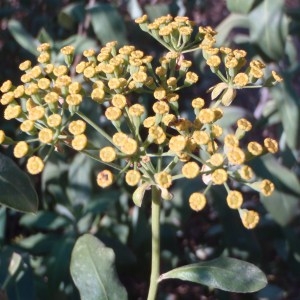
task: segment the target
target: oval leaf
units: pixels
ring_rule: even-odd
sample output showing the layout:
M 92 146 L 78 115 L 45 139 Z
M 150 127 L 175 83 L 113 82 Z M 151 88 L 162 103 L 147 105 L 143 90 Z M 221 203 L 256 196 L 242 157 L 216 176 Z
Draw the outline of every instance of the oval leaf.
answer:
M 190 281 L 226 291 L 244 293 L 255 292 L 265 287 L 267 283 L 266 277 L 262 271 L 253 264 L 233 258 L 223 257 L 218 258 L 210 261 L 193 264 L 174 269 L 160 276 L 159 281 L 173 278 Z
M 75 284 L 79 290 L 81 298 L 81 300 L 93 300 L 106 299 L 112 300 L 127 299 L 127 294 L 125 289 L 120 283 L 116 274 L 114 262 L 115 260 L 115 255 L 112 249 L 106 247 L 103 243 L 93 236 L 88 234 L 85 234 L 79 238 L 76 242 L 72 253 L 70 271 Z
M 0 153 L 0 203 L 14 209 L 24 212 L 36 212 L 38 204 L 38 197 L 36 192 L 27 174 L 20 170 L 16 164 L 12 160 L 6 156 Z

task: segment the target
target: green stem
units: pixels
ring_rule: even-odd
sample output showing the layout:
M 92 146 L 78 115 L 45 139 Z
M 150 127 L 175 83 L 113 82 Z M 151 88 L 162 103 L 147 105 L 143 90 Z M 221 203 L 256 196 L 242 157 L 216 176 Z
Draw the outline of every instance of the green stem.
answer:
M 151 270 L 150 285 L 147 300 L 155 300 L 157 292 L 158 286 L 158 280 L 160 273 L 160 211 L 161 207 L 160 198 L 160 191 L 157 187 L 153 185 L 152 188 L 152 209 L 151 207 L 152 212 L 151 219 L 152 241 L 152 249 Z

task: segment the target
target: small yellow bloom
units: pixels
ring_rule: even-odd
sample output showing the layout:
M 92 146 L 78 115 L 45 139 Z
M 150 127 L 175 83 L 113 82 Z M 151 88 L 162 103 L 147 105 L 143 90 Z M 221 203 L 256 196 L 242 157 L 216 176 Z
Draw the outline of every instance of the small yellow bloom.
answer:
M 138 149 L 138 145 L 136 141 L 134 139 L 127 137 L 124 141 L 124 143 L 123 144 L 119 146 L 121 151 L 126 154 L 128 155 L 132 155 L 136 153 Z
M 157 144 L 163 144 L 166 139 L 166 135 L 163 129 L 159 126 L 153 126 L 149 128 L 149 136 L 151 140 L 152 141 Z
M 169 146 L 170 150 L 174 152 L 178 152 L 183 151 L 187 144 L 187 140 L 184 136 L 178 135 L 179 136 L 175 136 L 171 137 L 170 141 L 169 142 Z
M 206 62 L 208 66 L 209 65 L 211 67 L 217 68 L 221 63 L 221 60 L 219 56 L 217 55 L 211 55 L 207 60 Z
M 95 51 L 94 49 L 88 49 L 83 51 L 83 56 L 87 58 L 90 57 L 94 56 L 96 52 Z
M 88 64 L 87 62 L 81 61 L 78 65 L 77 63 L 75 70 L 77 71 L 75 72 L 79 74 L 83 73 L 84 70 Z
M 167 126 L 172 126 L 170 125 L 176 121 L 176 116 L 173 114 L 165 114 L 162 118 L 162 123 Z M 154 118 L 155 120 L 155 117 Z
M 39 131 L 38 137 L 40 141 L 41 142 L 46 144 L 50 143 L 53 139 L 53 135 L 54 135 L 52 130 L 48 128 L 44 128 Z
M 251 210 L 247 210 L 243 209 L 244 210 L 240 210 L 240 216 L 243 224 L 245 228 L 250 229 L 252 229 L 256 227 L 259 222 L 259 214 L 256 212 Z
M 49 62 L 51 57 L 50 58 L 50 54 L 47 52 L 43 52 L 37 57 L 37 61 L 40 63 L 44 64 Z
M 249 81 L 249 78 L 247 74 L 245 73 L 239 73 L 234 77 L 233 81 L 236 86 L 241 87 L 242 87 L 246 86 Z
M 37 51 L 40 52 L 47 51 L 51 49 L 51 47 L 49 43 L 44 43 L 40 44 L 37 48 Z
M 132 73 L 132 77 L 135 82 L 142 83 L 146 82 L 148 76 L 147 73 L 140 71 L 138 72 L 137 72 L 133 74 Z
M 143 125 L 145 128 L 149 128 L 155 125 L 155 119 L 157 119 L 153 116 L 149 116 L 151 117 L 147 117 L 143 122 Z
M 116 159 L 117 155 L 115 149 L 112 147 L 108 146 L 103 148 L 102 148 L 99 153 L 99 156 L 102 161 L 107 162 L 112 162 Z
M 226 200 L 229 207 L 233 209 L 239 209 L 241 206 L 243 202 L 243 197 L 241 192 L 233 190 L 230 190 L 228 194 Z
M 51 103 L 56 103 L 58 101 L 59 97 L 59 95 L 55 92 L 52 91 L 45 95 L 44 99 L 46 103 L 50 104 Z
M 13 86 L 11 81 L 9 80 L 7 80 L 1 85 L 0 90 L 2 93 L 6 93 L 9 92 L 12 87 Z
M 129 109 L 129 115 L 133 116 L 138 117 L 142 116 L 145 112 L 145 110 L 144 106 L 143 106 L 139 104 L 136 104 L 132 105 Z
M 163 172 L 156 173 L 154 176 L 155 182 L 160 186 L 164 188 L 169 188 L 171 186 L 172 182 L 172 177 L 168 172 L 162 171 Z
M 122 111 L 118 108 L 113 106 L 109 107 L 108 107 L 105 112 L 105 115 L 108 120 L 114 121 L 119 120 L 122 115 Z
M 57 114 L 53 114 L 51 115 L 47 118 L 47 122 L 48 126 L 55 128 L 61 125 L 62 121 L 62 119 L 61 115 Z
M 97 87 L 99 88 L 95 88 L 92 90 L 91 97 L 93 100 L 99 103 L 102 103 L 105 96 L 105 92 L 104 92 L 103 88 Z
M 34 66 L 30 71 L 29 73 L 31 77 L 32 78 L 36 79 L 41 76 L 42 72 L 42 70 L 40 66 Z
M 191 179 L 195 178 L 199 173 L 200 172 L 200 168 L 198 164 L 195 162 L 189 162 L 185 164 L 184 165 L 182 168 L 182 173 L 186 178 Z
M 87 142 L 88 142 L 87 138 L 85 134 L 81 134 L 74 136 L 74 137 L 71 143 L 73 149 L 78 150 L 76 151 L 80 151 L 82 150 L 87 146 Z
M 221 169 L 216 169 L 211 175 L 211 179 L 214 184 L 219 185 L 223 184 L 227 181 L 228 177 L 228 175 L 226 171 L 227 170 Z
M 146 23 L 148 19 L 148 16 L 146 15 L 144 15 L 140 17 L 136 19 L 135 18 L 135 23 L 139 24 Z
M 237 147 L 232 147 L 234 148 L 230 148 L 230 149 L 227 153 L 228 162 L 231 164 L 236 165 L 243 164 L 245 160 L 245 154 L 241 148 Z
M 251 130 L 252 129 L 252 125 L 247 119 L 243 118 L 242 118 L 237 121 L 237 125 L 239 129 L 244 131 L 247 132 Z
M 118 132 L 114 134 L 113 137 L 113 141 L 116 146 L 119 147 L 124 144 L 125 140 L 129 137 L 127 135 L 121 132 Z
M 100 172 L 99 172 L 97 176 L 97 183 L 99 187 L 105 188 L 111 185 L 112 185 L 113 181 L 114 181 L 114 177 L 113 173 L 109 170 L 104 170 Z
M 15 99 L 16 98 L 20 98 L 24 95 L 25 91 L 25 89 L 23 85 L 19 85 L 21 86 L 15 87 L 17 88 L 13 91 Z
M 73 82 L 68 86 L 68 90 L 70 94 L 79 94 L 82 88 L 81 84 L 78 82 Z
M 169 112 L 169 106 L 166 102 L 162 101 L 157 101 L 159 102 L 154 103 L 153 107 L 152 105 L 153 111 L 157 114 L 161 114 L 161 115 Z
M 43 78 L 39 79 L 38 83 L 38 87 L 43 90 L 45 90 L 49 88 L 50 86 L 50 80 L 47 78 Z
M 78 135 L 84 133 L 86 129 L 86 123 L 82 120 L 75 120 L 71 122 L 70 123 L 68 127 L 69 132 L 73 134 L 74 135 Z
M 30 174 L 34 175 L 38 174 L 42 172 L 44 168 L 44 163 L 40 157 L 36 156 L 33 156 L 29 158 L 26 165 L 27 169 Z
M 224 161 L 224 156 L 220 153 L 214 153 L 210 158 L 208 161 L 212 166 L 218 167 L 222 165 Z
M 166 90 L 162 87 L 157 87 L 159 88 L 156 88 L 153 94 L 155 99 L 159 100 L 163 100 L 166 96 L 167 94 Z
M 126 106 L 127 102 L 126 97 L 124 95 L 120 94 L 115 94 L 114 96 L 113 94 L 112 101 L 112 105 L 120 109 L 122 109 Z
M 205 206 L 207 201 L 205 195 L 203 193 L 195 192 L 196 193 L 192 193 L 189 198 L 189 204 L 192 210 L 197 211 L 197 212 L 202 210 Z
M 21 131 L 25 132 L 29 132 L 33 130 L 34 128 L 34 121 L 30 120 L 25 120 L 25 121 L 21 123 L 20 127 Z
M 73 55 L 75 50 L 75 48 L 73 46 L 69 45 L 64 47 L 59 51 L 63 54 L 66 55 Z
M 61 76 L 66 75 L 68 71 L 68 68 L 64 65 L 58 65 L 60 66 L 55 66 L 53 70 L 53 74 L 58 77 Z
M 2 130 L 0 130 L 0 146 L 4 141 L 6 136 L 4 131 Z
M 197 74 L 193 72 L 190 72 L 190 71 L 186 73 L 185 82 L 186 83 L 193 84 L 197 82 L 199 78 Z
M 278 144 L 276 140 L 269 138 L 265 138 L 264 141 L 264 146 L 267 150 L 269 152 L 273 154 L 277 152 L 278 152 Z
M 96 73 L 96 69 L 93 66 L 89 66 L 85 68 L 83 72 L 83 75 L 87 78 L 91 78 L 95 77 Z
M 283 79 L 277 72 L 273 70 L 271 73 L 272 73 L 272 75 L 276 82 L 282 82 L 283 80 Z
M 213 110 L 209 108 L 204 109 L 200 110 L 199 115 L 198 113 L 198 118 L 202 124 L 205 124 L 213 122 L 214 120 L 215 115 Z
M 232 134 L 229 134 L 225 136 L 224 141 L 224 145 L 231 148 L 234 147 L 238 147 L 239 145 L 239 141 L 236 137 L 236 136 Z
M 200 145 L 204 145 L 208 144 L 208 143 L 210 140 L 210 138 L 207 132 L 199 130 L 197 130 L 193 132 L 192 137 L 197 144 Z
M 239 173 L 242 179 L 248 181 L 252 179 L 253 179 L 254 175 L 254 173 L 251 167 L 250 167 L 246 165 L 244 165 L 244 167 L 243 165 L 239 171 Z
M 135 170 L 129 170 L 126 174 L 125 179 L 126 183 L 131 186 L 136 186 L 139 182 L 141 178 L 141 173 L 139 171 Z
M 69 105 L 74 106 L 75 106 L 79 105 L 82 101 L 82 95 L 78 94 L 71 94 L 66 97 L 66 101 Z
M 62 88 L 66 87 L 70 85 L 72 81 L 71 77 L 67 75 L 63 75 L 59 77 L 58 77 L 55 82 L 55 86 L 58 88 Z
M 26 71 L 30 69 L 31 67 L 31 61 L 27 60 L 23 62 L 19 65 L 19 69 L 22 71 Z
M 39 89 L 37 84 L 35 83 L 30 83 L 25 89 L 25 94 L 30 96 L 36 94 L 37 94 Z
M 21 158 L 25 156 L 28 152 L 29 148 L 28 144 L 24 141 L 21 141 L 17 143 L 14 147 L 13 153 L 16 158 Z
M 5 108 L 4 113 L 4 117 L 6 120 L 10 120 L 19 117 L 22 111 L 21 106 L 19 105 L 10 104 Z
M 257 156 L 261 154 L 262 154 L 263 150 L 263 148 L 259 143 L 252 141 L 254 142 L 249 142 L 247 146 L 248 151 L 252 154 L 252 155 Z
M 260 190 L 263 195 L 267 197 L 268 196 L 270 196 L 273 192 L 275 188 L 274 184 L 269 180 L 268 179 L 264 179 L 260 184 Z
M 223 130 L 221 126 L 214 124 L 213 124 L 211 129 L 211 133 L 214 138 L 217 138 L 221 136 L 223 132 Z

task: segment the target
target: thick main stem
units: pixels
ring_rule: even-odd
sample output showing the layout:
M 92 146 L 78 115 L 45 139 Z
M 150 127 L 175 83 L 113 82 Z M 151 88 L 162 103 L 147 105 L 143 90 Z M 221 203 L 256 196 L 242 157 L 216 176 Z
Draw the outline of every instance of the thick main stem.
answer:
M 160 190 L 156 186 L 152 186 L 152 206 L 151 211 L 152 209 L 151 219 L 152 241 L 152 251 L 151 266 L 151 270 L 150 285 L 147 300 L 155 300 L 157 292 L 158 284 L 158 280 L 160 273 L 160 210 L 161 206 L 160 199 Z

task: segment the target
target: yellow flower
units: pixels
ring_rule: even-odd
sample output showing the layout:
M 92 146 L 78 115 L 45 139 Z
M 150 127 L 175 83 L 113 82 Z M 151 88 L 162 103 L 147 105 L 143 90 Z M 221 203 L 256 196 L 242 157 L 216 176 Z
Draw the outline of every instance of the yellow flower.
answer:
M 218 167 L 222 165 L 224 161 L 224 158 L 222 154 L 220 153 L 214 153 L 210 158 L 208 161 L 212 166 Z
M 35 175 L 41 173 L 44 168 L 44 163 L 40 157 L 36 156 L 33 156 L 28 159 L 27 164 L 26 166 L 29 173 L 33 175 Z
M 170 141 L 169 142 L 169 146 L 170 150 L 174 152 L 178 152 L 183 151 L 187 144 L 187 140 L 184 136 L 178 135 L 179 136 L 175 136 L 171 137 Z
M 245 73 L 239 73 L 234 77 L 233 81 L 236 86 L 241 87 L 242 87 L 246 86 L 249 81 L 249 78 L 247 74 Z
M 274 153 L 278 152 L 278 144 L 276 140 L 269 138 L 265 138 L 264 141 L 264 146 L 267 150 L 269 152 L 274 154 Z
M 58 101 L 59 97 L 59 95 L 55 92 L 52 91 L 45 95 L 44 99 L 46 103 L 50 104 L 51 103 L 56 103 Z
M 256 227 L 259 221 L 259 215 L 257 212 L 250 210 L 242 209 L 244 210 L 240 210 L 240 216 L 243 224 L 245 228 L 250 229 L 252 229 Z
M 60 126 L 62 122 L 62 117 L 58 114 L 54 114 L 50 115 L 47 119 L 47 122 L 48 126 L 56 128 L 54 127 L 56 127 Z
M 159 100 L 163 100 L 166 96 L 167 94 L 166 90 L 162 87 L 157 87 L 159 88 L 156 88 L 153 94 L 155 99 Z
M 214 117 L 215 115 L 213 110 L 209 108 L 204 109 L 200 110 L 199 115 L 198 113 L 198 118 L 202 124 L 205 124 L 210 123 L 214 121 Z
M 49 88 L 50 86 L 50 80 L 47 78 L 43 78 L 39 79 L 38 83 L 38 87 L 43 90 L 45 90 Z
M 269 180 L 268 179 L 264 179 L 260 184 L 260 190 L 263 195 L 267 197 L 268 196 L 270 196 L 273 192 L 275 188 L 274 184 Z
M 132 155 L 136 153 L 138 149 L 138 145 L 136 141 L 134 139 L 127 137 L 124 141 L 124 143 L 123 144 L 119 146 L 121 151 L 126 154 L 128 155 Z
M 227 55 L 226 59 L 225 60 L 225 67 L 229 69 L 235 68 L 238 64 L 238 60 L 233 56 L 231 55 Z
M 182 168 L 182 173 L 186 178 L 190 179 L 194 178 L 199 174 L 200 170 L 200 169 L 199 165 L 195 162 L 189 162 L 185 164 L 184 164 Z
M 105 92 L 104 92 L 103 88 L 95 88 L 92 90 L 91 97 L 92 99 L 97 102 L 102 103 L 105 96 Z
M 243 118 L 242 118 L 237 121 L 237 125 L 239 129 L 244 131 L 247 132 L 251 130 L 252 129 L 252 125 L 247 119 Z
M 68 68 L 64 65 L 61 65 L 54 67 L 53 72 L 54 75 L 58 77 L 61 76 L 66 75 L 68 71 Z
M 241 192 L 233 190 L 230 190 L 228 194 L 226 200 L 229 207 L 233 209 L 239 209 L 241 206 L 243 202 L 243 197 Z
M 95 51 L 94 49 L 88 49 L 83 51 L 83 56 L 87 58 L 90 57 L 94 56 L 96 52 Z
M 25 89 L 25 94 L 30 96 L 36 94 L 37 94 L 39 89 L 37 84 L 35 83 L 30 83 Z
M 239 171 L 239 173 L 242 179 L 248 181 L 252 179 L 253 179 L 254 175 L 254 173 L 251 167 L 250 167 L 246 165 L 244 165 L 244 167 L 243 165 Z
M 87 78 L 91 78 L 95 77 L 96 73 L 96 71 L 94 67 L 93 66 L 89 66 L 85 68 L 83 72 L 83 75 Z
M 75 48 L 73 46 L 69 45 L 67 46 L 66 46 L 61 49 L 60 50 L 61 53 L 65 55 L 70 55 L 74 54 Z
M 88 64 L 87 62 L 81 61 L 78 65 L 77 63 L 75 70 L 77 71 L 75 72 L 79 74 L 83 73 L 84 70 Z
M 111 162 L 115 160 L 117 156 L 115 149 L 112 147 L 108 146 L 103 148 L 102 148 L 99 153 L 99 156 L 102 161 L 107 162 Z
M 162 118 L 162 123 L 167 126 L 171 126 L 172 123 L 176 121 L 176 116 L 173 114 L 165 114 Z M 154 118 L 155 120 L 155 117 Z
M 25 156 L 28 152 L 29 148 L 28 144 L 24 141 L 21 141 L 17 143 L 14 147 L 13 153 L 16 158 L 21 158 Z
M 40 63 L 43 63 L 44 64 L 49 62 L 51 57 L 50 58 L 50 54 L 47 52 L 43 52 L 37 57 L 37 61 Z
M 73 149 L 78 150 L 76 151 L 80 151 L 82 150 L 87 146 L 87 142 L 88 142 L 87 138 L 85 134 L 81 134 L 74 136 L 74 137 L 71 143 Z
M 216 169 L 216 170 L 212 172 L 211 177 L 212 182 L 217 185 L 219 185 L 223 184 L 227 181 L 228 177 L 228 175 L 226 171 L 227 170 L 221 169 Z
M 25 89 L 23 85 L 18 86 L 13 92 L 14 94 L 15 99 L 16 98 L 20 98 L 24 95 L 25 91 Z
M 236 137 L 236 136 L 232 134 L 229 134 L 225 136 L 224 141 L 224 145 L 228 147 L 238 147 L 239 145 L 239 141 Z
M 228 162 L 231 164 L 236 165 L 242 164 L 245 160 L 245 154 L 241 148 L 237 147 L 232 147 L 234 148 L 230 148 L 230 149 L 227 153 Z
M 149 136 L 151 140 L 152 141 L 157 144 L 163 144 L 166 139 L 166 135 L 163 129 L 159 126 L 153 126 L 149 128 Z
M 214 124 L 213 124 L 211 129 L 211 133 L 214 138 L 217 138 L 221 136 L 223 132 L 223 130 L 221 126 Z
M 171 186 L 172 182 L 172 177 L 168 172 L 162 171 L 163 172 L 156 173 L 154 176 L 155 181 L 160 187 L 165 188 L 169 188 Z
M 19 117 L 22 111 L 21 106 L 19 105 L 9 104 L 4 111 L 4 117 L 6 120 L 10 120 Z
M 155 125 L 155 119 L 157 119 L 153 116 L 149 116 L 151 117 L 147 117 L 143 122 L 143 124 L 145 128 L 149 128 Z
M 183 26 L 179 28 L 179 33 L 184 36 L 188 36 L 192 34 L 192 28 L 188 26 Z
M 215 141 L 211 141 L 211 139 L 207 144 L 206 151 L 211 154 L 217 151 L 218 147 L 218 145 Z
M 47 64 L 44 68 L 45 73 L 47 74 L 51 74 L 53 72 L 54 66 L 53 64 Z
M 272 73 L 272 75 L 276 82 L 282 82 L 283 80 L 283 79 L 277 72 L 273 70 L 271 73 Z
M 63 88 L 69 86 L 71 84 L 72 80 L 69 75 L 65 75 L 58 77 L 55 82 L 55 86 L 58 88 Z
M 219 56 L 217 55 L 211 55 L 207 60 L 206 62 L 208 66 L 209 65 L 211 67 L 217 68 L 221 63 L 221 60 Z
M 26 71 L 30 69 L 31 67 L 31 61 L 27 60 L 23 62 L 19 65 L 19 69 L 22 71 Z
M 97 183 L 99 187 L 105 188 L 111 185 L 112 185 L 113 181 L 114 181 L 114 177 L 113 173 L 109 170 L 104 170 L 100 172 L 99 172 L 97 176 Z
M 82 95 L 78 94 L 71 94 L 66 97 L 66 101 L 69 105 L 74 106 L 75 106 L 79 105 L 82 101 Z
M 257 67 L 251 67 L 249 73 L 249 75 L 255 77 L 253 78 L 259 79 L 263 77 L 264 73 L 262 69 Z
M 9 80 L 7 80 L 1 85 L 0 90 L 2 93 L 6 93 L 9 92 L 12 87 L 13 86 L 11 81 Z
M 20 126 L 21 131 L 25 132 L 29 132 L 33 130 L 34 128 L 34 122 L 31 120 L 26 120 L 22 122 Z
M 133 116 L 138 117 L 142 116 L 144 114 L 145 110 L 144 106 L 143 106 L 139 104 L 135 104 L 130 107 L 128 113 L 129 111 L 129 115 Z
M 148 16 L 146 15 L 144 15 L 140 17 L 136 19 L 135 18 L 135 23 L 139 24 L 146 23 L 148 19 Z
M 122 116 L 122 112 L 119 108 L 112 106 L 110 107 L 108 107 L 105 112 L 105 115 L 108 120 L 114 121 L 118 120 Z
M 206 145 L 210 140 L 210 138 L 207 132 L 199 130 L 197 130 L 193 132 L 192 137 L 197 144 L 200 145 Z
M 139 182 L 141 178 L 141 173 L 139 171 L 135 170 L 129 170 L 126 174 L 125 179 L 126 183 L 131 186 L 136 186 Z
M 2 130 L 0 130 L 0 146 L 5 140 L 5 136 L 6 138 L 5 132 Z
M 197 212 L 202 210 L 205 206 L 207 201 L 205 195 L 203 193 L 195 192 L 196 193 L 192 193 L 189 198 L 189 204 L 192 210 L 197 211 Z
M 261 154 L 262 154 L 263 150 L 263 148 L 259 143 L 252 141 L 254 142 L 249 142 L 247 146 L 248 151 L 252 154 L 252 155 L 257 156 Z
M 113 137 L 113 141 L 116 146 L 119 147 L 124 144 L 125 140 L 129 137 L 127 135 L 121 132 L 118 132 L 114 134 Z
M 73 134 L 74 135 L 78 135 L 84 133 L 84 132 L 86 129 L 86 123 L 82 120 L 75 120 L 71 122 L 70 123 L 68 127 L 69 132 Z
M 68 90 L 70 94 L 76 94 L 80 93 L 80 92 L 82 88 L 81 84 L 78 82 L 73 82 L 68 86 Z
M 38 137 L 40 141 L 41 142 L 46 144 L 50 143 L 53 139 L 53 135 L 54 135 L 52 130 L 48 128 L 44 128 L 39 131 Z
M 114 96 L 113 94 L 112 101 L 112 105 L 120 109 L 122 109 L 126 106 L 127 102 L 126 97 L 124 95 L 120 94 L 115 94 Z
M 153 111 L 157 114 L 161 114 L 161 115 L 169 112 L 169 106 L 166 102 L 162 101 L 157 101 L 159 102 L 154 103 L 153 107 L 152 105 Z
M 199 78 L 197 74 L 193 72 L 187 72 L 186 75 L 185 79 L 185 83 L 193 84 L 197 82 Z
M 36 66 L 32 68 L 29 73 L 31 77 L 32 78 L 37 79 L 40 75 L 41 77 L 42 71 L 42 70 L 40 66 Z
M 37 48 L 37 51 L 40 52 L 47 51 L 51 49 L 51 47 L 49 43 L 44 43 L 40 44 Z

